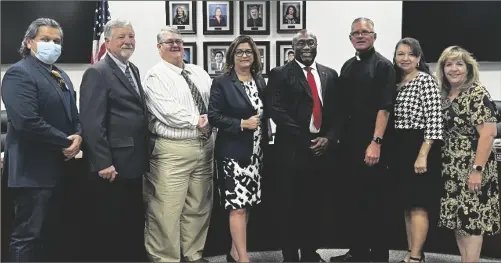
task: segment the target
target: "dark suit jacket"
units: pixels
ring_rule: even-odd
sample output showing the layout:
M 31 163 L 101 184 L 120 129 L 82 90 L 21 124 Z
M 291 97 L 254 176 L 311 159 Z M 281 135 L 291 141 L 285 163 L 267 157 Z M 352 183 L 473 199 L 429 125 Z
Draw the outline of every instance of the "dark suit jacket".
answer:
M 263 26 L 263 22 L 262 18 L 258 17 L 258 18 L 254 20 L 253 18 L 249 18 L 247 21 L 247 26 L 250 27 L 259 27 Z
M 147 111 L 145 104 L 144 91 L 141 85 L 141 81 L 137 67 L 129 62 L 140 92 L 140 96 L 132 86 L 123 72 L 108 54 L 105 58 L 94 64 L 86 70 L 83 76 L 80 92 L 80 105 L 82 133 L 84 139 L 83 158 L 88 162 L 92 175 L 101 170 L 113 165 L 118 173 L 117 180 L 123 179 L 140 178 L 149 168 L 149 160 L 150 152 Z
M 278 147 L 292 151 L 299 149 L 306 150 L 311 146 L 311 137 L 309 129 L 313 105 L 311 91 L 303 71 L 294 60 L 282 66 L 272 69 L 269 75 L 267 86 L 267 104 L 269 114 L 276 125 L 275 139 L 274 144 Z M 340 88 L 338 84 L 338 75 L 336 71 L 332 69 L 316 63 L 321 82 L 323 103 L 322 110 L 322 125 L 318 136 L 327 137 L 331 148 L 338 143 L 341 125 L 339 95 Z
M 250 160 L 253 150 L 253 130 L 241 129 L 241 120 L 250 118 L 252 116 L 258 114 L 252 105 L 242 85 L 234 71 L 215 77 L 212 83 L 208 111 L 209 123 L 218 128 L 215 146 L 215 154 L 216 158 L 228 157 L 238 160 Z M 264 145 L 268 143 L 271 138 L 271 133 L 269 125 L 269 119 L 264 111 L 261 120 L 263 134 L 261 143 Z M 253 76 L 259 91 L 259 95 L 264 105 L 266 102 L 264 96 L 265 80 L 260 76 Z
M 226 27 L 227 25 L 227 21 L 226 16 L 221 16 L 220 18 L 220 22 L 217 21 L 214 16 L 209 19 L 209 26 L 216 27 Z
M 70 146 L 72 141 L 66 138 L 70 135 L 80 133 L 80 124 L 76 102 L 76 95 L 71 81 L 64 71 L 54 65 L 53 69 L 59 71 L 69 89 L 70 97 L 69 111 L 65 104 L 65 96 L 62 89 L 55 78 L 50 74 L 49 69 L 34 57 L 28 56 L 11 66 L 6 72 L 2 82 L 2 96 L 9 120 L 4 163 L 8 172 L 8 187 L 55 187 L 63 173 L 65 161 L 62 149 Z

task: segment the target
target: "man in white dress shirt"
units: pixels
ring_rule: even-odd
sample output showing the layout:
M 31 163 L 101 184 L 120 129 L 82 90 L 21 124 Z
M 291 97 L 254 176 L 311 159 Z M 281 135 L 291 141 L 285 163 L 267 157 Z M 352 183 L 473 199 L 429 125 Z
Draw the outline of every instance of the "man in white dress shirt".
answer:
M 200 66 L 183 63 L 184 50 L 182 37 L 178 30 L 172 27 L 165 27 L 157 34 L 157 48 L 162 59 L 146 73 L 143 85 L 145 90 L 147 106 L 151 114 L 149 128 L 156 138 L 150 164 L 150 172 L 145 175 L 144 196 L 147 204 L 146 213 L 145 244 L 149 259 L 154 262 L 205 261 L 202 256 L 208 230 L 212 207 L 213 185 L 213 149 L 214 141 L 207 115 L 207 109 L 210 92 L 211 78 Z

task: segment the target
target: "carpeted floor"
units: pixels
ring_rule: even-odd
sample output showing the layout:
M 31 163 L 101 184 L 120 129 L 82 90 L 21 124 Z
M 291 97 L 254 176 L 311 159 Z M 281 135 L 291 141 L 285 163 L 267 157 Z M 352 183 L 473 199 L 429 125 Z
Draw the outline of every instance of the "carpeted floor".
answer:
M 250 262 L 281 262 L 283 259 L 280 251 L 267 251 L 265 252 L 249 252 Z M 426 262 L 460 262 L 460 256 L 456 255 L 451 255 L 432 253 L 426 253 Z M 317 251 L 321 256 L 324 260 L 328 262 L 331 257 L 334 256 L 341 255 L 347 252 L 347 249 L 321 249 Z M 399 251 L 391 250 L 390 253 L 390 262 L 398 262 L 404 258 L 406 251 Z M 207 259 L 212 262 L 226 262 L 226 255 L 219 255 L 221 256 L 208 257 Z M 482 258 L 480 262 L 500 262 L 501 259 L 492 259 Z

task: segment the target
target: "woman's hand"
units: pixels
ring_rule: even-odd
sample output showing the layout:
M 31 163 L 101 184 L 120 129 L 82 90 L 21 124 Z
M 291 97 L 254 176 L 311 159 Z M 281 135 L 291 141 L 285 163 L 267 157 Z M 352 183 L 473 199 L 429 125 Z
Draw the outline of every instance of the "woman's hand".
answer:
M 418 155 L 417 159 L 416 160 L 414 165 L 415 173 L 420 174 L 422 174 L 426 172 L 427 170 L 427 156 Z
M 475 193 L 479 191 L 480 191 L 482 179 L 482 176 L 480 172 L 476 171 L 472 171 L 470 174 L 468 181 L 468 188 L 470 192 Z

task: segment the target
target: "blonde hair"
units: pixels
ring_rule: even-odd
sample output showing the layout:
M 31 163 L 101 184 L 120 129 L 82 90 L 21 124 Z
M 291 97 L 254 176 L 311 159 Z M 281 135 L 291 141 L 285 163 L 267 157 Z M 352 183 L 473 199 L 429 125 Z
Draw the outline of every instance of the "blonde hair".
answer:
M 438 61 L 436 69 L 436 76 L 439 82 L 440 88 L 441 86 L 442 96 L 447 97 L 451 89 L 450 84 L 445 75 L 444 72 L 445 63 L 449 60 L 462 60 L 466 64 L 467 70 L 467 76 L 465 81 L 459 90 L 464 90 L 474 86 L 480 86 L 481 84 L 479 78 L 479 67 L 477 62 L 474 58 L 468 51 L 463 48 L 459 46 L 450 46 L 445 49 L 442 53 Z

